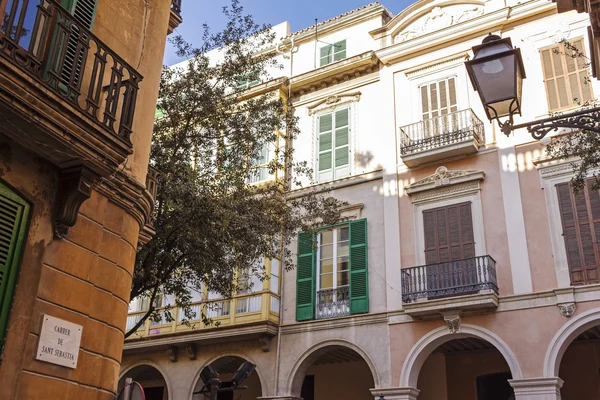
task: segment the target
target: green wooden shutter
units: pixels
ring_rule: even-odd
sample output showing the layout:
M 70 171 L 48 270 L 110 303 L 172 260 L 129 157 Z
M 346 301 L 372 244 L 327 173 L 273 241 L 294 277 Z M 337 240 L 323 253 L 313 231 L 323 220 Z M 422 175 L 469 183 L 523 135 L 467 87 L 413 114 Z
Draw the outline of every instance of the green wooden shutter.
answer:
M 7 326 L 18 273 L 19 264 L 27 233 L 27 224 L 30 207 L 24 200 L 17 195 L 8 187 L 0 182 L 0 348 L 3 347 L 6 330 Z
M 368 251 L 367 228 L 367 219 L 360 219 L 349 223 L 350 249 L 350 308 L 351 314 L 364 313 L 369 312 L 368 270 Z
M 328 113 L 318 117 L 317 126 L 318 124 L 318 167 L 319 181 L 329 180 L 333 178 L 333 120 L 333 113 Z
M 333 62 L 338 61 L 346 58 L 346 40 L 343 40 L 338 42 L 334 43 L 333 48 Z
M 350 175 L 349 161 L 350 157 L 349 134 L 349 127 L 350 109 L 346 108 L 335 112 L 335 135 L 334 139 L 335 153 L 334 167 L 335 166 L 334 178 L 339 178 Z
M 316 290 L 315 285 L 316 281 L 315 276 L 315 255 L 311 235 L 301 231 L 298 235 L 298 247 L 297 264 L 296 279 L 297 283 L 296 290 L 296 320 L 299 321 L 314 319 L 315 315 L 315 308 Z

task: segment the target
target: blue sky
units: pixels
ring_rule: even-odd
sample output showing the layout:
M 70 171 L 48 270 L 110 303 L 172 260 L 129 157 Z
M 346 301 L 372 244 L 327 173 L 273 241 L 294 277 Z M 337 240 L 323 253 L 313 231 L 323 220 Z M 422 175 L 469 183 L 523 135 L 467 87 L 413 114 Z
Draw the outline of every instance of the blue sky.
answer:
M 258 23 L 266 23 L 275 25 L 286 20 L 290 22 L 292 31 L 299 30 L 313 24 L 316 17 L 321 21 L 367 4 L 369 0 L 241 0 L 242 5 L 247 13 L 251 14 Z M 202 33 L 202 24 L 206 22 L 214 31 L 223 27 L 225 19 L 222 13 L 222 7 L 231 3 L 229 0 L 182 0 L 182 14 L 184 21 L 177 29 L 176 33 L 181 34 L 188 42 L 195 43 Z M 384 0 L 380 2 L 395 15 L 415 1 L 413 0 Z M 172 44 L 168 43 L 165 53 L 164 64 L 171 65 L 179 61 Z

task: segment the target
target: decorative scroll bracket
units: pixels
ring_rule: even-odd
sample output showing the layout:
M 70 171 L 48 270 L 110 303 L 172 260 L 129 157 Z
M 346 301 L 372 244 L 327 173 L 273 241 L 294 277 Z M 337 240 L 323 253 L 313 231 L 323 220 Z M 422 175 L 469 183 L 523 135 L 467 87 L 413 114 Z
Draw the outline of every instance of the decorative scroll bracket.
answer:
M 503 132 L 507 136 L 514 130 L 522 128 L 526 128 L 535 140 L 539 140 L 543 138 L 552 131 L 556 131 L 560 128 L 564 128 L 578 130 L 585 130 L 594 132 L 600 134 L 600 107 L 589 107 L 572 113 L 562 114 L 538 120 L 520 124 L 513 125 L 512 113 L 508 121 L 502 122 L 498 121 L 499 125 Z
M 186 349 L 188 356 L 188 358 L 191 360 L 195 360 L 196 358 L 197 352 L 196 345 L 193 343 L 189 343 L 186 345 Z
M 446 325 L 448 329 L 451 334 L 455 334 L 459 332 L 461 323 L 460 312 L 452 312 L 448 313 L 442 313 L 443 318 Z
M 176 346 L 170 346 L 167 350 L 167 354 L 169 359 L 171 362 L 175 362 L 177 361 L 178 349 Z
M 258 340 L 259 342 L 259 344 L 263 352 L 269 352 L 270 350 L 271 337 L 262 335 L 264 336 L 260 336 Z
M 98 175 L 86 166 L 78 166 L 61 171 L 60 179 L 60 187 L 55 219 L 54 232 L 57 238 L 64 238 L 67 234 L 69 228 L 75 225 L 77 218 L 79 209 L 83 202 L 91 197 L 92 188 L 95 182 L 99 179 Z
M 558 307 L 560 312 L 564 317 L 569 318 L 574 315 L 574 314 L 576 310 L 576 304 L 574 303 L 566 303 L 564 304 L 558 304 Z

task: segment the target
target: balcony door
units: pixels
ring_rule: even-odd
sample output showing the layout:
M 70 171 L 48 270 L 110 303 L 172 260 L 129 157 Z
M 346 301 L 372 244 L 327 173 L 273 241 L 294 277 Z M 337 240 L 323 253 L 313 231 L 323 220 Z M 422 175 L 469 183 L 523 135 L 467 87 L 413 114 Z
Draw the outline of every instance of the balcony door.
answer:
M 424 138 L 430 138 L 456 130 L 457 123 L 453 117 L 442 117 L 458 111 L 456 91 L 456 77 L 448 77 L 443 79 L 425 84 L 420 86 L 421 106 L 422 119 L 424 124 Z
M 449 289 L 461 287 L 461 295 L 477 289 L 465 287 L 465 281 L 475 284 L 479 281 L 477 267 L 474 236 L 472 219 L 471 202 L 461 203 L 427 210 L 423 212 L 424 230 L 427 290 L 434 293 L 428 297 L 446 296 Z
M 349 226 L 343 226 L 324 231 L 318 234 L 318 252 L 317 256 L 318 264 L 318 281 L 316 318 L 327 318 L 346 315 L 350 315 L 350 289 L 349 252 L 350 248 L 349 235 Z

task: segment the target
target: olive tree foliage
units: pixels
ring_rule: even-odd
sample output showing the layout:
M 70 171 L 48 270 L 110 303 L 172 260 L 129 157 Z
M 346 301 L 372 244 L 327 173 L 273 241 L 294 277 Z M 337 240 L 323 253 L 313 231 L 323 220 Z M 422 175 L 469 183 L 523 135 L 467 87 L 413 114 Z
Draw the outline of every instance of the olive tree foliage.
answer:
M 553 137 L 546 148 L 547 155 L 552 159 L 561 160 L 572 160 L 571 164 L 573 168 L 574 177 L 571 180 L 571 185 L 576 193 L 583 189 L 586 179 L 594 177 L 595 181 L 590 188 L 596 190 L 600 189 L 600 176 L 599 172 L 600 164 L 600 134 L 589 130 L 583 129 L 563 135 Z M 576 64 L 589 66 L 590 62 L 583 50 L 574 45 L 567 40 L 562 40 L 564 56 L 573 58 Z M 579 110 L 591 109 L 600 105 L 597 99 L 590 101 L 583 102 L 576 98 L 572 100 L 579 105 Z M 588 123 L 591 121 L 590 116 L 584 114 L 578 121 L 581 123 Z M 585 77 L 583 83 L 585 85 L 591 85 L 591 77 Z M 558 115 L 561 113 L 556 113 L 553 115 Z
M 250 15 L 245 15 L 237 0 L 223 9 L 228 21 L 223 31 L 214 34 L 205 24 L 202 45 L 196 49 L 179 37 L 173 39 L 180 56 L 190 59 L 183 68 L 163 68 L 157 108 L 165 115 L 155 122 L 150 160 L 159 173 L 159 187 L 156 203 L 155 235 L 137 254 L 130 297 L 147 296 L 150 307 L 144 316 L 125 336 L 131 335 L 148 318 L 173 318 L 170 308 L 177 307 L 185 314 L 184 320 L 199 320 L 207 325 L 212 322 L 204 315 L 194 315 L 190 307 L 191 290 L 200 291 L 202 287 L 229 297 L 247 283 L 232 278 L 248 271 L 262 280 L 269 278 L 264 274 L 263 259 L 279 258 L 287 270 L 294 267 L 294 255 L 289 246 L 299 230 L 313 232 L 317 226 L 339 222 L 341 203 L 322 191 L 304 187 L 305 196 L 290 196 L 290 191 L 300 188 L 300 179 L 312 176 L 308 163 L 294 161 L 292 144 L 299 131 L 292 107 L 278 91 L 252 96 L 248 96 L 249 90 L 235 89 L 241 77 L 257 78 L 264 82 L 274 79 L 268 72 L 280 69 L 274 53 L 275 38 L 268 26 L 256 24 Z M 275 147 L 275 155 L 268 165 L 269 173 L 286 171 L 286 179 L 259 185 L 248 185 L 248 179 L 264 145 Z M 176 299 L 165 310 L 157 311 L 154 302 L 160 296 Z

